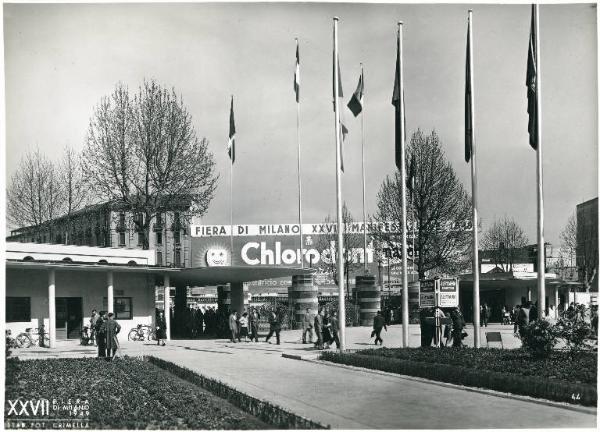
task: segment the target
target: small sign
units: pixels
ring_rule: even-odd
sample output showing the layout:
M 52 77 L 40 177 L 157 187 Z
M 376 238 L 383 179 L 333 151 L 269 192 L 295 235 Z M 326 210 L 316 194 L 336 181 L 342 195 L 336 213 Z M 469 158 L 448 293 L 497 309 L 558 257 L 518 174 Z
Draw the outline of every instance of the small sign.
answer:
M 426 292 L 420 294 L 420 307 L 423 308 L 430 307 L 434 307 L 435 305 L 435 294 L 433 293 Z

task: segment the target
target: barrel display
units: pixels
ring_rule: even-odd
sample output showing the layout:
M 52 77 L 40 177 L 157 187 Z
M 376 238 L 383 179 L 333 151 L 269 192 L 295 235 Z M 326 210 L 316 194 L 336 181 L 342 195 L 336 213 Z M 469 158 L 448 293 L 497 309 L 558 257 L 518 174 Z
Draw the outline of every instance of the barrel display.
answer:
M 290 314 L 293 318 L 292 324 L 293 328 L 301 328 L 302 322 L 306 313 L 306 308 L 310 309 L 310 313 L 316 314 L 318 310 L 318 288 L 314 283 L 314 279 L 312 275 L 294 275 L 292 278 L 292 285 L 288 287 L 288 301 Z
M 375 284 L 375 276 L 367 275 L 356 276 L 356 291 L 358 296 L 360 319 L 361 326 L 371 326 L 373 323 L 373 319 L 377 313 L 381 308 L 381 296 L 380 287 Z

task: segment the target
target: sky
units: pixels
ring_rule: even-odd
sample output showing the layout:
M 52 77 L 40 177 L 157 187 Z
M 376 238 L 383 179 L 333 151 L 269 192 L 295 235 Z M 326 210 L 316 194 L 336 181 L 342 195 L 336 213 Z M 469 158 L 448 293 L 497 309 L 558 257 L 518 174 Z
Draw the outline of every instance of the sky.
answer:
M 479 212 L 484 231 L 496 218 L 511 217 L 523 227 L 531 243 L 536 243 L 536 154 L 528 145 L 525 78 L 530 19 L 530 5 L 258 3 L 250 4 L 7 4 L 3 5 L 6 132 L 6 182 L 25 153 L 38 148 L 51 159 L 58 159 L 66 145 L 82 150 L 93 108 L 121 82 L 134 91 L 148 78 L 179 93 L 191 115 L 198 136 L 208 138 L 220 177 L 217 192 L 202 222 L 208 224 L 230 224 L 230 162 L 227 155 L 230 97 L 234 95 L 236 131 L 236 160 L 233 170 L 234 223 L 293 223 L 297 221 L 297 163 L 296 106 L 293 88 L 296 36 L 300 44 L 300 129 L 303 223 L 321 223 L 328 214 L 335 215 L 335 139 L 332 103 L 332 17 L 339 16 L 339 50 L 345 104 L 356 87 L 362 61 L 365 71 L 364 125 L 367 215 L 376 213 L 376 196 L 385 177 L 394 173 L 394 108 L 391 103 L 394 80 L 397 21 L 404 22 L 404 49 L 406 125 L 409 134 L 418 128 L 439 134 L 444 151 L 467 191 L 471 190 L 469 165 L 464 161 L 464 99 L 465 49 L 468 8 L 473 10 L 475 141 L 477 155 Z M 559 234 L 578 203 L 598 196 L 598 115 L 596 7 L 589 4 L 542 5 L 540 9 L 540 39 L 545 231 L 546 240 L 558 245 Z M 362 215 L 360 120 L 346 110 L 344 114 L 349 133 L 344 152 L 343 196 L 356 220 Z

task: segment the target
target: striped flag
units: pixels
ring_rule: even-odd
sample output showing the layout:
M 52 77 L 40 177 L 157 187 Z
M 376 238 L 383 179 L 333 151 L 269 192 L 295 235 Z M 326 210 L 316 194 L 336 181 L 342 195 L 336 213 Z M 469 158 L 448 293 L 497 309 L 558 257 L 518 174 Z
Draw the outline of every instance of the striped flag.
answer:
M 299 103 L 299 99 L 300 79 L 300 75 L 299 56 L 299 52 L 298 39 L 296 39 L 296 65 L 294 77 L 294 90 L 296 97 L 296 102 Z
M 230 114 L 229 129 L 228 152 L 232 165 L 235 161 L 235 124 L 234 120 L 233 99 L 232 95 L 231 102 Z
M 537 128 L 538 118 L 538 111 L 536 94 L 537 92 L 537 76 L 536 63 L 537 57 L 536 34 L 536 24 L 535 7 L 532 3 L 531 25 L 529 43 L 527 66 L 526 79 L 528 106 L 527 110 L 529 117 L 528 126 L 529 138 L 529 142 L 532 148 L 537 150 L 538 144 Z
M 470 55 L 470 25 L 468 25 L 466 52 L 466 69 L 465 92 L 465 161 L 469 162 L 471 158 L 473 146 L 473 123 L 472 100 L 472 94 L 471 73 L 470 64 L 471 60 Z
M 347 106 L 356 118 L 362 111 L 363 107 L 363 102 L 364 80 L 363 72 L 361 69 L 361 75 L 360 75 L 357 87 L 352 97 Z

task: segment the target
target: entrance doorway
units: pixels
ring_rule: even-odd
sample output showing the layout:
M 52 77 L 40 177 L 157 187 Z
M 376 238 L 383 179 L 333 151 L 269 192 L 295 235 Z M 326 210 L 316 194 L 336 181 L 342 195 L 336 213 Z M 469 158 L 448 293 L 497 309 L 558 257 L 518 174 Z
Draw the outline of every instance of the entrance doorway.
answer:
M 56 297 L 56 335 L 57 339 L 79 339 L 83 319 L 82 302 L 82 297 Z

